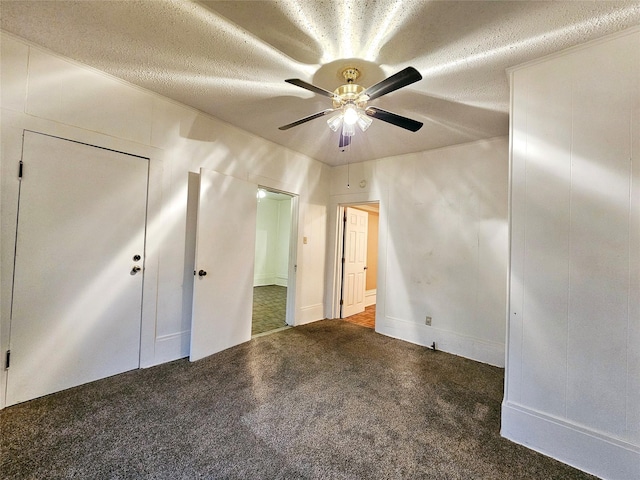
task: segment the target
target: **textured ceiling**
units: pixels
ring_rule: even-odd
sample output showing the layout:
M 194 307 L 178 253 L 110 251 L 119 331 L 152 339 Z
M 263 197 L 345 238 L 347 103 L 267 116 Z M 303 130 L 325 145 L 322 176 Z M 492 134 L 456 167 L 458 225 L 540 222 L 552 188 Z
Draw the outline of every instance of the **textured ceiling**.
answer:
M 506 68 L 640 23 L 640 1 L 448 1 L 400 0 L 321 1 L 307 0 L 253 1 L 9 1 L 1 0 L 1 29 L 68 57 L 201 110 L 238 127 L 332 165 L 415 152 L 507 134 L 509 92 Z M 331 107 L 331 100 L 284 82 L 288 78 L 298 78 L 332 91 L 343 82 L 338 73 L 346 66 L 355 66 L 363 72 L 357 83 L 367 87 L 410 65 L 422 72 L 423 80 L 373 101 L 369 104 L 424 122 L 424 127 L 415 134 L 375 119 L 367 133 L 358 132 L 347 152 L 339 152 L 337 134 L 330 131 L 322 117 L 284 132 L 276 127 Z

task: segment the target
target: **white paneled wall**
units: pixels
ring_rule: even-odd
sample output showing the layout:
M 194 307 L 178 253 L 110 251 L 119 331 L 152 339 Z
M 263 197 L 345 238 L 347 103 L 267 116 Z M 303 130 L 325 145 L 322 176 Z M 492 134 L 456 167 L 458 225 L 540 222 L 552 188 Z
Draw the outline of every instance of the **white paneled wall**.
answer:
M 333 169 L 329 237 L 335 242 L 337 205 L 380 201 L 376 314 L 376 331 L 411 342 L 429 346 L 435 341 L 438 349 L 497 366 L 504 366 L 504 354 L 507 262 L 508 144 L 506 137 L 477 142 Z M 336 294 L 339 289 L 339 270 L 334 256 L 327 259 L 334 275 L 329 275 L 327 289 L 334 294 L 328 309 L 335 312 Z M 425 316 L 432 316 L 432 326 L 425 325 Z M 363 180 L 364 187 L 356 187 Z
M 197 182 L 197 172 L 203 167 L 266 187 L 299 195 L 297 224 L 301 233 L 296 245 L 298 266 L 296 277 L 287 281 L 296 286 L 295 323 L 305 323 L 323 318 L 326 205 L 328 195 L 329 167 L 310 158 L 261 139 L 192 109 L 116 79 L 90 68 L 49 53 L 3 32 L 1 46 L 2 172 L 1 296 L 0 351 L 4 352 L 9 346 L 9 316 L 18 191 L 17 166 L 21 156 L 22 131 L 27 129 L 150 158 L 149 203 L 141 348 L 141 365 L 148 366 L 188 355 L 193 273 L 193 230 L 197 206 L 193 189 Z M 4 399 L 5 370 L 0 369 L 0 407 Z M 309 244 L 302 244 L 302 234 L 309 237 Z
M 602 477 L 628 480 L 640 478 L 640 32 L 638 28 L 512 70 L 511 181 L 511 248 L 508 329 L 508 351 L 502 433 L 506 437 Z

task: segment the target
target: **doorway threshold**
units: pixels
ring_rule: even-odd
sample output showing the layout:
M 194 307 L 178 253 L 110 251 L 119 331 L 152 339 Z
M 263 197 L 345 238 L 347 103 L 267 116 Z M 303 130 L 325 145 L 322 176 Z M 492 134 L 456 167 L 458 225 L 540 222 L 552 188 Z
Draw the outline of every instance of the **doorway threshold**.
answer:
M 282 331 L 292 328 L 293 327 L 288 325 L 282 327 L 271 330 L 253 335 L 252 336 L 251 338 L 253 339 L 268 335 Z

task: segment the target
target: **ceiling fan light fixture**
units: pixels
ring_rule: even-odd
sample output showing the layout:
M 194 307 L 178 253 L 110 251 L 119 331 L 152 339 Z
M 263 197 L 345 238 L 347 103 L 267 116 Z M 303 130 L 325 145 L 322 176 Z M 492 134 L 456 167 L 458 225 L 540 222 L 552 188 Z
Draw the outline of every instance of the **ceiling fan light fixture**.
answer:
M 333 116 L 327 120 L 327 123 L 330 129 L 335 132 L 339 129 L 342 124 L 343 115 L 342 112 L 341 112 L 336 115 Z
M 356 122 L 358 126 L 361 130 L 363 132 L 365 132 L 373 122 L 373 119 L 361 112 L 358 112 L 358 117 Z
M 349 104 L 344 107 L 343 119 L 344 123 L 348 125 L 353 126 L 358 120 L 359 115 L 357 110 L 353 104 Z
M 355 125 L 353 124 L 349 124 L 345 121 L 342 126 L 342 135 L 346 137 L 350 137 L 355 135 Z

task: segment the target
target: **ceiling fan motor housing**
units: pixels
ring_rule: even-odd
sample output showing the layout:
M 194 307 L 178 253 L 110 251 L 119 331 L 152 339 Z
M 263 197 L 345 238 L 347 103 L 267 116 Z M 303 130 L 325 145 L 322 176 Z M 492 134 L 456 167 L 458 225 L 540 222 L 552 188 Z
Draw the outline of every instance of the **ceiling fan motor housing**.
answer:
M 365 88 L 354 83 L 360 75 L 360 71 L 354 67 L 347 67 L 342 70 L 341 74 L 347 83 L 337 88 L 334 92 L 333 105 L 335 109 L 340 108 L 348 104 L 352 104 L 359 108 L 365 108 L 368 98 L 369 97 L 362 95 L 365 90 Z
M 362 95 L 366 88 L 356 84 L 350 83 L 338 87 L 334 92 L 335 96 L 333 99 L 333 104 L 334 108 L 339 108 L 347 104 L 353 104 L 359 108 L 365 108 L 368 98 L 366 95 Z

